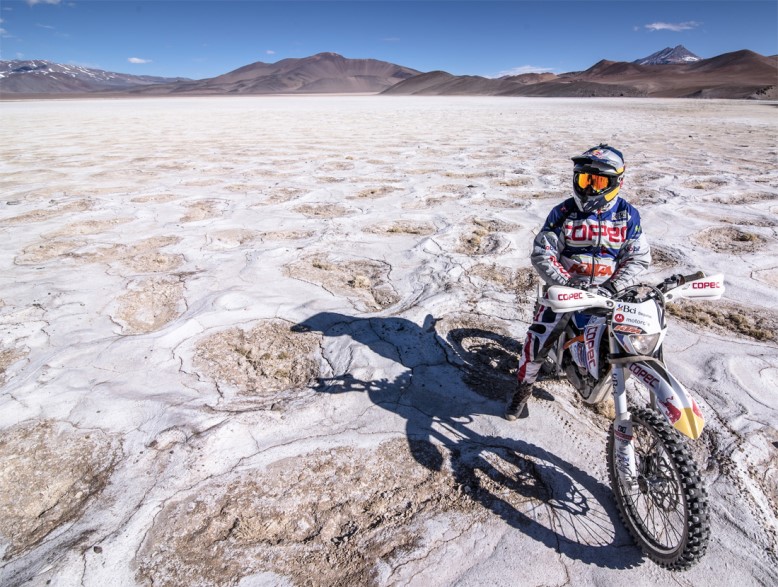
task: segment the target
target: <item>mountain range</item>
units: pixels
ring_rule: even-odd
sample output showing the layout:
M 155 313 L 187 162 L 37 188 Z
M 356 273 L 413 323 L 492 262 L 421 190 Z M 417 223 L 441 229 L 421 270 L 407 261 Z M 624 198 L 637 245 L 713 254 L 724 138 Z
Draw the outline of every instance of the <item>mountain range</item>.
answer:
M 110 72 L 71 65 L 64 65 L 42 60 L 33 60 L 15 61 L 0 61 L 0 93 L 51 94 L 76 93 L 87 93 L 116 90 L 123 90 L 152 85 L 181 82 L 185 78 L 169 78 L 149 76 L 139 76 Z
M 601 60 L 585 71 L 559 74 L 527 74 L 493 79 L 476 76 L 456 76 L 440 71 L 423 74 L 397 84 L 383 93 L 397 95 L 478 95 L 556 97 L 669 97 L 755 99 L 778 99 L 778 56 L 767 57 L 748 50 L 741 50 L 711 58 L 694 60 L 681 58 L 681 62 L 646 64 Z
M 778 99 L 778 56 L 767 57 L 744 49 L 703 60 L 680 45 L 631 62 L 600 61 L 585 71 L 562 73 L 533 73 L 495 78 L 476 76 L 456 76 L 443 71 L 423 72 L 386 62 L 372 59 L 349 59 L 335 53 L 321 53 L 305 58 L 291 58 L 272 63 L 257 62 L 216 77 L 200 80 L 127 75 L 42 61 L 0 61 L 0 97 L 10 98 L 31 95 L 43 96 L 68 94 L 113 95 L 213 95 L 335 93 L 361 93 L 399 95 L 476 95 L 549 97 L 572 96 L 631 96 Z

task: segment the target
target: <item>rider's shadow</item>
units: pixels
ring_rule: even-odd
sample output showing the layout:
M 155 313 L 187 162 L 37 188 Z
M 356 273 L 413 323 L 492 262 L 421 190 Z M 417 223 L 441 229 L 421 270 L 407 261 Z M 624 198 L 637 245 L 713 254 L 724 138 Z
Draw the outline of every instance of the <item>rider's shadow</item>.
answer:
M 590 475 L 548 451 L 519 439 L 480 434 L 472 425 L 475 414 L 503 417 L 505 395 L 515 387 L 511 364 L 521 347 L 509 338 L 482 330 L 464 329 L 450 331 L 445 341 L 435 330 L 435 320 L 429 315 L 421 327 L 407 319 L 392 317 L 358 318 L 324 311 L 291 328 L 294 332 L 317 331 L 332 340 L 324 345 L 326 358 L 340 375 L 319 380 L 315 388 L 322 393 L 365 392 L 373 403 L 404 418 L 410 452 L 421 465 L 440 472 L 446 459 L 442 446 L 449 454 L 455 480 L 472 499 L 510 524 L 552 549 L 574 559 L 601 566 L 620 569 L 632 567 L 643 559 L 638 548 L 623 548 L 632 542 L 618 520 L 609 489 Z M 364 378 L 363 373 L 373 372 L 358 365 L 370 360 L 369 354 L 359 355 L 365 348 L 394 362 L 396 370 L 381 378 Z M 543 503 L 555 520 L 545 525 L 535 520 L 531 511 Z

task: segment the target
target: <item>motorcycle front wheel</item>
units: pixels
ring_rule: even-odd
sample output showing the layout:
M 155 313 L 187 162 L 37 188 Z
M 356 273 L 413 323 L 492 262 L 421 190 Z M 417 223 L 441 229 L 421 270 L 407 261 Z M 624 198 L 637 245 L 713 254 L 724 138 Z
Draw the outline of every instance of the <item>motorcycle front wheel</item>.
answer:
M 649 409 L 638 409 L 632 412 L 633 439 L 638 475 L 637 482 L 633 488 L 628 488 L 620 481 L 617 466 L 617 457 L 612 426 L 609 434 L 607 448 L 608 468 L 611 484 L 621 518 L 630 533 L 645 555 L 656 563 L 671 570 L 683 570 L 695 564 L 706 552 L 710 532 L 707 494 L 701 481 L 695 461 L 679 435 L 660 415 Z

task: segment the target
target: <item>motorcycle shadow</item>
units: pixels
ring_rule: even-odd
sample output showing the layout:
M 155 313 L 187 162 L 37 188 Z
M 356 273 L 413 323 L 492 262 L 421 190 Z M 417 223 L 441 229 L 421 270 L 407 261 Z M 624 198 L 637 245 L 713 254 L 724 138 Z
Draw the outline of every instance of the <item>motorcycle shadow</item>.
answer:
M 495 359 L 504 366 L 517 348 L 517 343 L 493 333 L 463 329 L 448 335 L 449 343 L 435 332 L 433 318 L 429 317 L 422 326 L 401 318 L 357 318 L 331 313 L 321 313 L 293 327 L 293 331 L 319 331 L 326 337 L 351 337 L 352 342 L 366 345 L 375 353 L 397 362 L 406 369 L 394 379 L 361 380 L 349 373 L 318 380 L 315 389 L 322 393 L 365 393 L 373 403 L 404 418 L 410 452 L 418 463 L 435 472 L 449 467 L 456 486 L 451 489 L 462 491 L 474 502 L 547 547 L 572 559 L 613 569 L 630 568 L 642 562 L 642 555 L 621 524 L 609 488 L 586 472 L 543 448 L 520 439 L 481 434 L 476 428 L 473 416 L 482 414 L 502 417 L 505 396 L 515 385 L 501 368 L 484 379 Z M 477 347 L 488 340 L 486 353 Z M 464 341 L 469 337 L 479 339 L 473 345 Z M 474 388 L 467 382 L 479 381 Z

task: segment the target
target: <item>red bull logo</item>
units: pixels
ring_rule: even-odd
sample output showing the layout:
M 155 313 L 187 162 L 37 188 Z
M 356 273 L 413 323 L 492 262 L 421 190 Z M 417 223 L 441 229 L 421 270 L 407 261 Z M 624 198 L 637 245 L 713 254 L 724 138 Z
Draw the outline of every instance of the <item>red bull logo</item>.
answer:
M 705 419 L 704 418 L 699 407 L 696 402 L 693 398 L 691 398 L 692 408 L 694 414 L 701 419 Z
M 682 416 L 681 412 L 672 402 L 672 398 L 668 398 L 660 403 L 664 406 L 667 412 L 667 416 L 671 423 L 674 424 L 680 420 Z

